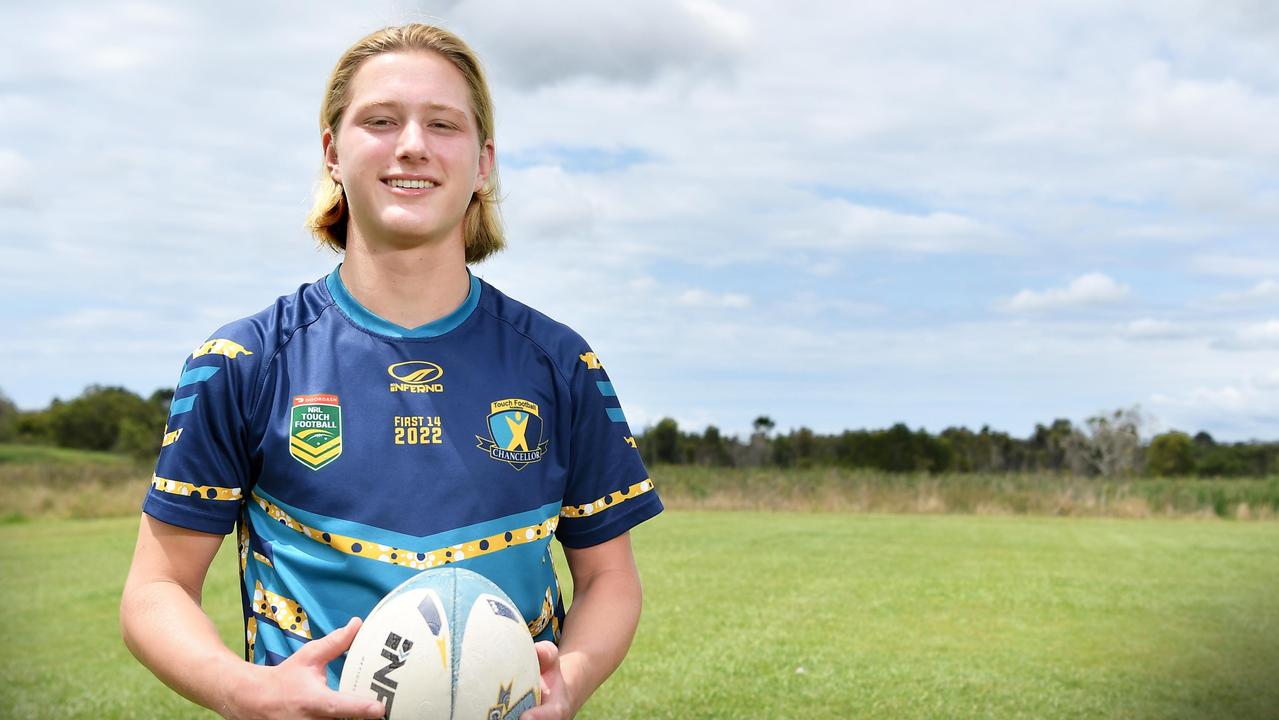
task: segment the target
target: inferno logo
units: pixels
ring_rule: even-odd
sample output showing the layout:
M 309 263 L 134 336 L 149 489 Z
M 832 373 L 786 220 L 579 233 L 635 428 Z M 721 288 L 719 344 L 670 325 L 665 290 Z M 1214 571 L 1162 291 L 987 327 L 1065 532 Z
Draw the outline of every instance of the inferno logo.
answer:
M 389 392 L 410 392 L 414 393 L 441 392 L 445 389 L 442 383 L 437 382 L 442 376 L 444 372 L 439 365 L 427 361 L 413 360 L 390 365 L 387 369 L 388 374 L 398 382 L 389 384 Z

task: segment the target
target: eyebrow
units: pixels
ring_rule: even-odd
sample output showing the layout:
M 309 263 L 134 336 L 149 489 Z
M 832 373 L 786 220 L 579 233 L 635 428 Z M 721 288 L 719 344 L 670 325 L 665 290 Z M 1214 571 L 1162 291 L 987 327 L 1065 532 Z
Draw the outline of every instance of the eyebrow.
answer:
M 370 102 L 362 103 L 353 107 L 353 111 L 360 112 L 364 112 L 379 107 L 401 108 L 404 104 L 397 101 L 391 100 L 376 100 Z M 467 113 L 461 109 L 451 105 L 435 102 L 425 103 L 427 109 L 453 113 L 466 117 Z

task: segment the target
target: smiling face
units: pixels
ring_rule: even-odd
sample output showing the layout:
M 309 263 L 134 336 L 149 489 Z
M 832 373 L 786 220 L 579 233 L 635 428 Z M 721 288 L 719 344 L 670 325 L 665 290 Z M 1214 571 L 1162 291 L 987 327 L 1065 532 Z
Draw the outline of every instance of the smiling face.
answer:
M 350 214 L 349 236 L 373 246 L 401 248 L 452 242 L 463 245 L 463 218 L 474 193 L 484 188 L 493 165 L 494 152 L 492 140 L 480 141 L 467 84 L 453 63 L 433 52 L 389 52 L 371 57 L 362 64 L 350 84 L 348 105 L 335 132 L 326 130 L 322 136 L 328 172 L 344 189 Z

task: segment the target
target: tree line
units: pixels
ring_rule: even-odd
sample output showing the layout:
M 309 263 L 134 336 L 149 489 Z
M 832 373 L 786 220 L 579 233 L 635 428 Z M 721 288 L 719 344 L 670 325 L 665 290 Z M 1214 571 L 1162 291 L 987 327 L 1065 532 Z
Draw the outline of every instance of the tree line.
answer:
M 724 467 L 836 467 L 873 469 L 893 473 L 1054 473 L 1116 477 L 1144 475 L 1160 476 L 1255 477 L 1279 473 L 1279 442 L 1218 443 L 1206 431 L 1192 435 L 1174 430 L 1157 434 L 1146 443 L 1141 437 L 1143 418 L 1137 407 L 1099 414 L 1078 427 L 1066 418 L 1035 426 L 1034 432 L 1024 440 L 984 426 L 978 431 L 951 426 L 936 435 L 898 423 L 886 429 L 847 430 L 833 434 L 821 434 L 804 427 L 780 433 L 769 416 L 756 417 L 751 435 L 744 439 L 724 434 L 712 424 L 699 432 L 683 431 L 674 419 L 666 418 L 640 432 L 635 439 L 646 462 Z M 144 398 L 123 387 L 92 385 L 71 401 L 54 400 L 46 409 L 22 411 L 0 390 L 0 442 L 17 442 L 122 453 L 150 461 L 158 454 L 173 392 L 162 388 Z
M 745 439 L 725 435 L 713 425 L 700 432 L 682 431 L 674 419 L 666 418 L 649 427 L 636 438 L 645 462 L 730 467 L 829 467 L 864 468 L 893 473 L 1053 473 L 1087 476 L 1128 477 L 1146 475 L 1161 477 L 1259 477 L 1279 473 L 1279 442 L 1218 443 L 1206 431 L 1192 435 L 1175 430 L 1159 433 L 1146 442 L 1141 438 L 1142 414 L 1137 407 L 1095 415 L 1079 427 L 1066 419 L 1057 419 L 1046 425 L 1036 424 L 1033 434 L 1023 439 L 984 426 L 978 431 L 952 426 L 935 435 L 900 423 L 885 429 L 851 430 L 826 435 L 803 427 L 782 433 L 768 416 L 756 417 L 751 435 Z

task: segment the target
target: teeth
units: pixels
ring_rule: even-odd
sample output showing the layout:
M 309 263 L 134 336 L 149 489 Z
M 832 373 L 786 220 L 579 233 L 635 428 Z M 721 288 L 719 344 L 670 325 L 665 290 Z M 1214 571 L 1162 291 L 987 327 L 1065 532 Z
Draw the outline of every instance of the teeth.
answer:
M 436 185 L 430 181 L 424 180 L 390 179 L 388 182 L 392 187 L 418 189 L 433 187 Z

